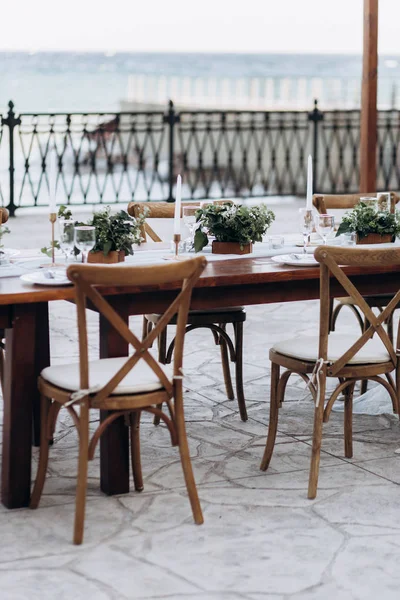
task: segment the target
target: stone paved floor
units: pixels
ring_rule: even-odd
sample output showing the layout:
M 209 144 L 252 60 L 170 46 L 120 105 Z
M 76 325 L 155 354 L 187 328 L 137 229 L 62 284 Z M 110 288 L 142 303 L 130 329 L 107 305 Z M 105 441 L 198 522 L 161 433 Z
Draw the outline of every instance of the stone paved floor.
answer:
M 313 407 L 301 381 L 292 380 L 280 418 L 278 439 L 270 469 L 265 474 L 259 470 L 268 420 L 269 375 L 268 346 L 292 332 L 301 335 L 314 332 L 318 316 L 316 302 L 250 307 L 245 328 L 245 387 L 249 417 L 247 424 L 240 421 L 236 403 L 225 398 L 218 352 L 208 332 L 193 332 L 187 340 L 185 396 L 188 435 L 195 474 L 205 519 L 204 526 L 194 526 L 176 449 L 170 447 L 166 428 L 153 426 L 149 417 L 143 418 L 142 445 L 145 491 L 117 497 L 104 497 L 99 491 L 99 456 L 90 465 L 85 541 L 81 548 L 72 545 L 77 444 L 75 432 L 68 418 L 62 417 L 50 455 L 49 472 L 42 503 L 37 511 L 0 509 L 0 600 L 74 599 L 79 600 L 169 599 L 192 600 L 304 600 L 397 599 L 400 592 L 400 526 L 397 521 L 399 513 L 400 456 L 394 452 L 400 445 L 400 429 L 394 416 L 354 416 L 354 459 L 343 459 L 342 416 L 335 412 L 325 426 L 318 497 L 313 502 L 306 499 Z M 61 302 L 51 305 L 51 338 L 52 362 L 59 363 L 78 359 L 74 307 Z M 11 223 L 15 243 L 22 240 L 29 227 L 28 217 L 20 217 Z M 97 317 L 90 315 L 90 349 L 94 358 L 97 354 Z M 347 332 L 355 326 L 351 316 L 342 314 L 340 327 Z M 141 321 L 132 318 L 132 327 L 139 333 Z

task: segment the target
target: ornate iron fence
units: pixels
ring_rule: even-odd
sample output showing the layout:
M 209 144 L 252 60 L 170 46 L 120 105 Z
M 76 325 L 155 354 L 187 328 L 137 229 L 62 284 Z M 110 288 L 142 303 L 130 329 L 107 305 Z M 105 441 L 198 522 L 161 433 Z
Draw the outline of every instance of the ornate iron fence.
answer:
M 55 148 L 58 159 L 57 195 L 59 203 L 73 204 L 126 203 L 132 200 L 173 200 L 176 175 L 182 173 L 184 181 L 183 192 L 184 198 L 241 197 L 276 195 L 305 195 L 307 155 L 312 154 L 314 163 L 314 189 L 319 192 L 343 193 L 357 191 L 359 178 L 359 111 L 319 111 L 316 101 L 312 112 L 288 111 L 175 111 L 172 101 L 166 111 L 103 113 L 15 113 L 12 101 L 7 114 L 1 118 L 0 137 L 0 199 L 14 215 L 17 208 L 46 205 L 48 201 L 48 174 L 49 152 Z M 400 189 L 400 167 L 397 161 L 400 141 L 400 112 L 392 110 L 379 112 L 377 162 L 378 170 L 377 189 Z

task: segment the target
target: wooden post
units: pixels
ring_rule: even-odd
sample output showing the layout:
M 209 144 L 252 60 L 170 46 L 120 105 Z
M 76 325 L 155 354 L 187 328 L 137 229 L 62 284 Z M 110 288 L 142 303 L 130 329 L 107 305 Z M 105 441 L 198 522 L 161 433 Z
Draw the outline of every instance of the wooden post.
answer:
M 374 192 L 376 189 L 376 157 L 377 135 L 377 91 L 378 69 L 378 0 L 364 0 L 364 30 L 363 53 L 363 62 L 360 135 L 360 192 Z

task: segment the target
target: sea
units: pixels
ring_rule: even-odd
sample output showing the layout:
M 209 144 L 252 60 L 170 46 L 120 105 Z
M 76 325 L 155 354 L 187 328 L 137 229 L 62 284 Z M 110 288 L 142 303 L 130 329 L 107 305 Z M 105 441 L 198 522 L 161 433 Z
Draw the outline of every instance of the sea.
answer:
M 361 55 L 279 54 L 227 54 L 197 53 L 92 53 L 70 52 L 0 52 L 0 112 L 5 112 L 9 100 L 13 101 L 17 112 L 79 112 L 92 111 L 112 112 L 120 110 L 121 102 L 127 97 L 129 76 L 179 77 L 218 78 L 228 77 L 232 79 L 277 78 L 327 78 L 339 80 L 361 80 Z M 380 58 L 379 72 L 380 80 L 379 94 L 385 105 L 397 103 L 396 85 L 400 78 L 400 56 L 385 56 Z

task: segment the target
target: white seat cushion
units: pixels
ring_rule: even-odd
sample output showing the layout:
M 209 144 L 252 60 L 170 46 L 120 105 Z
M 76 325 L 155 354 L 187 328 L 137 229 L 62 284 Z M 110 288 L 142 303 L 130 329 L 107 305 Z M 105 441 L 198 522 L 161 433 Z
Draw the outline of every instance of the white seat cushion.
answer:
M 318 358 L 319 336 L 304 336 L 302 337 L 294 338 L 274 344 L 273 350 L 281 354 L 307 361 L 315 362 Z M 375 336 L 364 345 L 356 355 L 351 358 L 348 364 L 363 364 L 380 363 L 389 361 L 390 357 L 385 347 L 378 336 Z M 329 335 L 328 342 L 328 360 L 333 362 L 343 355 L 345 351 L 351 347 L 357 339 L 353 336 L 340 334 L 334 332 Z
M 147 364 L 142 358 L 118 385 L 112 395 L 135 394 L 155 391 L 163 388 L 162 384 L 151 368 Z M 79 363 L 46 367 L 40 374 L 49 383 L 70 391 L 75 391 L 80 390 Z M 90 387 L 98 386 L 103 387 L 121 367 L 126 362 L 127 357 L 96 360 L 89 363 L 89 383 Z M 160 365 L 169 379 L 172 379 L 173 371 L 172 365 Z

